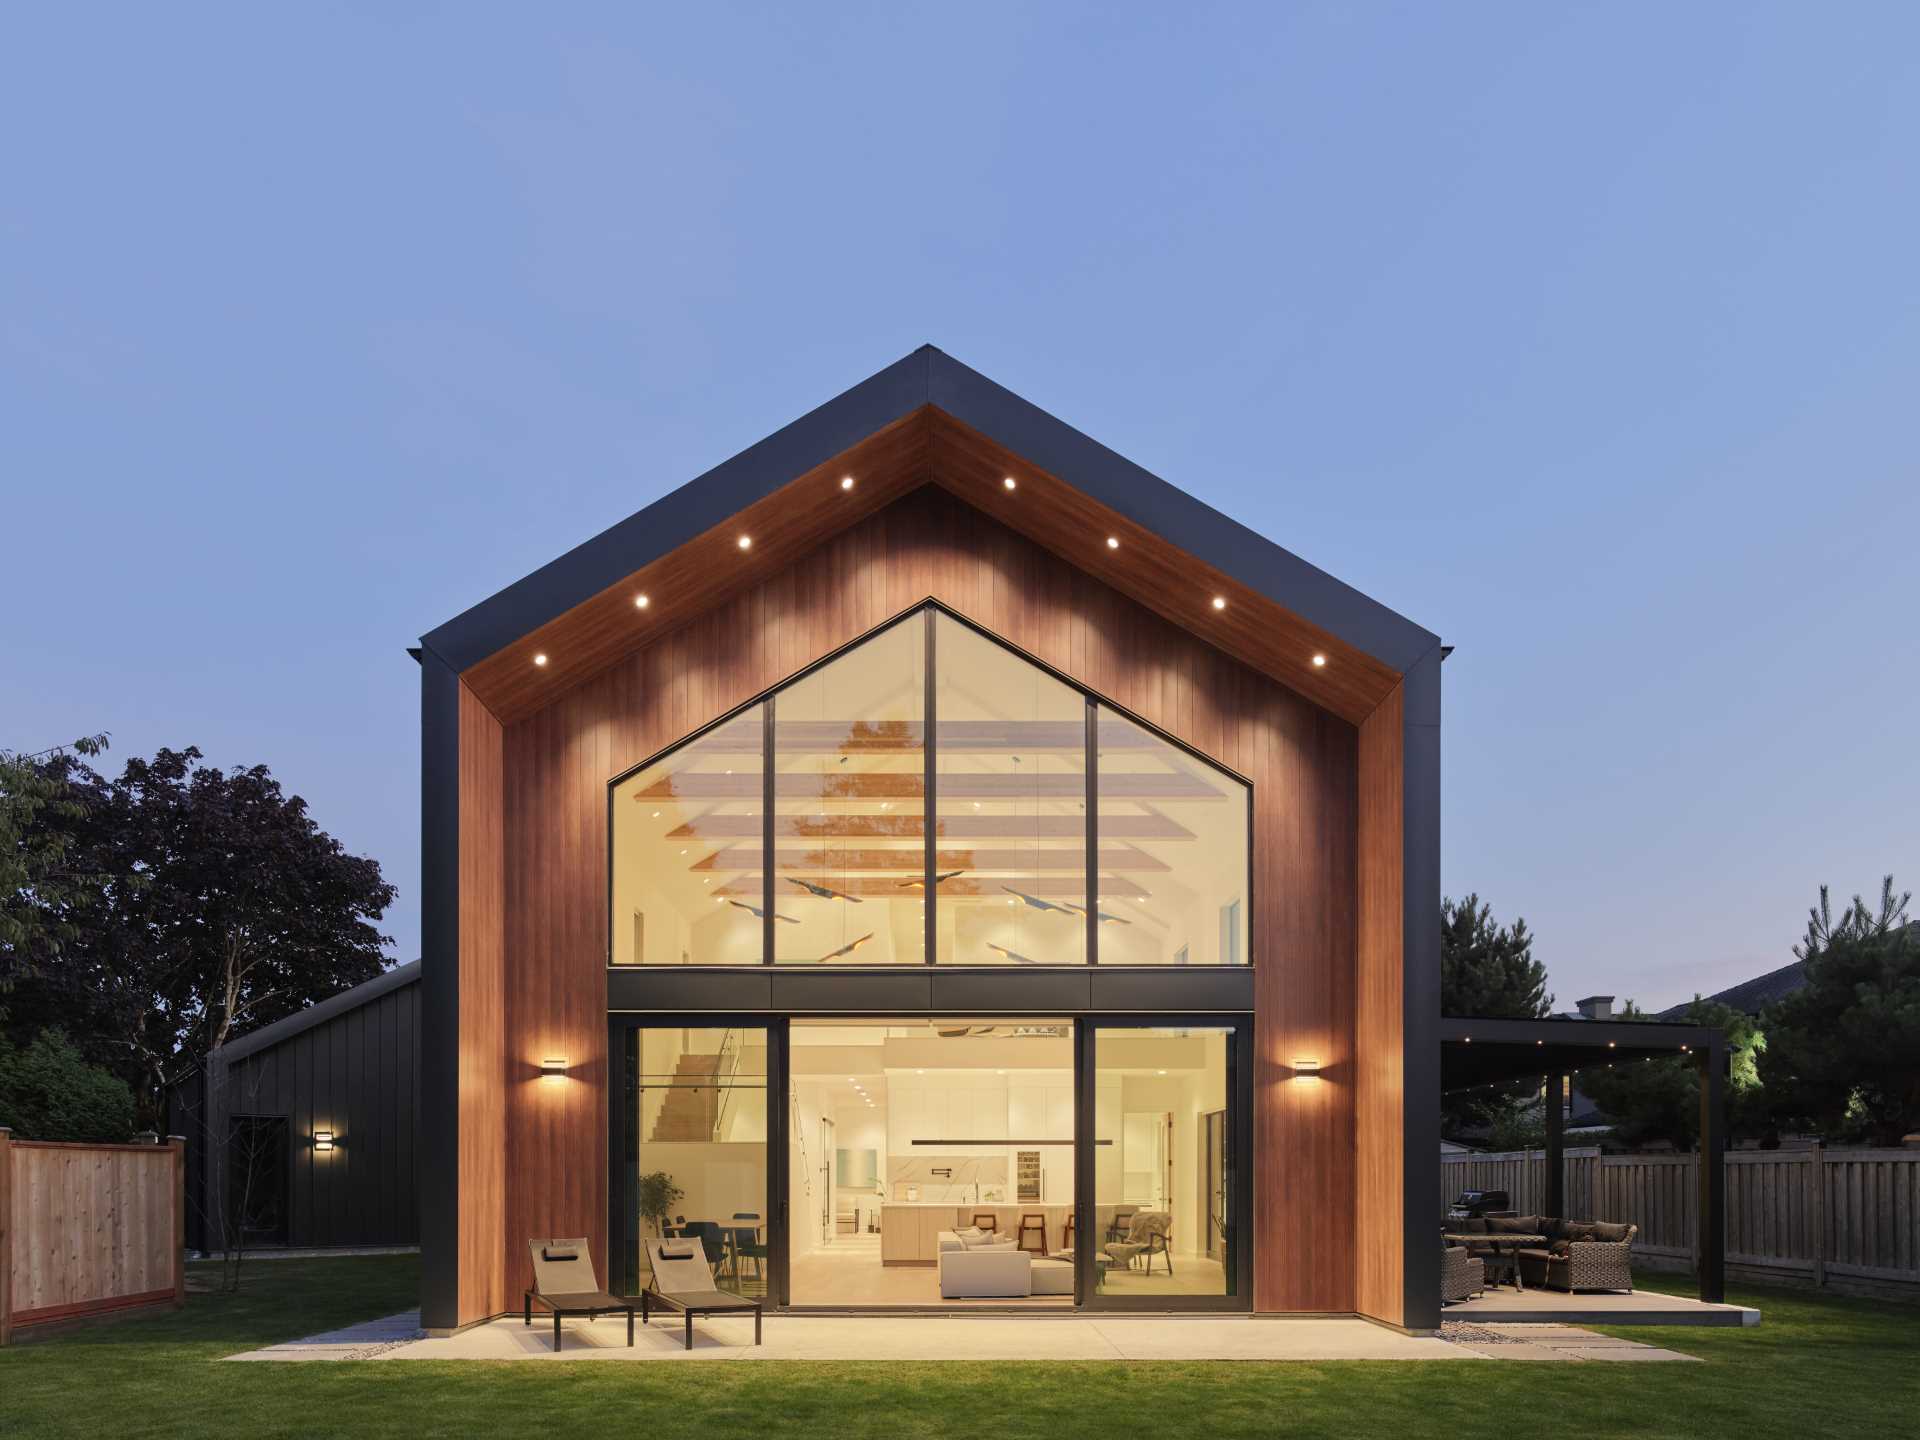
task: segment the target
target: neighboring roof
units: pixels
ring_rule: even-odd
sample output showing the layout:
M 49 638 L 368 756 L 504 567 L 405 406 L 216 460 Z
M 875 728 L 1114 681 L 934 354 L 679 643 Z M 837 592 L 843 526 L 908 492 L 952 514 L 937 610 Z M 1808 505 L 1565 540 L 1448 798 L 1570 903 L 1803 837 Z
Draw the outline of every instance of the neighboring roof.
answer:
M 1768 1005 L 1804 987 L 1806 982 L 1804 962 L 1797 960 L 1769 973 L 1743 982 L 1704 998 L 1750 1015 L 1757 1015 Z M 1684 1019 L 1691 1004 L 1690 1000 L 1661 1011 L 1656 1019 Z
M 230 1062 L 269 1048 L 305 1031 L 358 1008 L 386 994 L 418 981 L 420 977 L 420 962 L 416 960 L 395 967 L 361 984 L 296 1013 L 231 1040 L 216 1052 L 222 1060 Z
M 961 458 L 947 462 L 900 428 L 917 416 L 935 414 L 955 431 L 1010 453 L 1153 538 L 1205 565 L 1400 676 L 1439 645 L 1433 634 L 1122 457 L 930 345 L 925 346 L 425 635 L 421 643 L 448 666 L 462 673 L 630 580 L 794 483 L 864 446 L 892 443 L 893 495 L 923 483 L 950 483 L 941 466 L 952 463 L 954 488 L 965 497 Z M 544 679 L 557 687 L 578 677 L 563 670 L 567 657 L 557 654 Z M 845 525 L 862 518 L 857 506 L 847 507 Z

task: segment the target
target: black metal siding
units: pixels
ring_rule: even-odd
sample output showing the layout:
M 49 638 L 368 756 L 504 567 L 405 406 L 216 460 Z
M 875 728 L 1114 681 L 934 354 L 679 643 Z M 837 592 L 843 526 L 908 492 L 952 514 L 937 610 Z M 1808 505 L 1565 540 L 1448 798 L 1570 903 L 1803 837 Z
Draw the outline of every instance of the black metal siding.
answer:
M 223 1134 L 233 1114 L 284 1116 L 288 1122 L 288 1245 L 293 1248 L 402 1246 L 420 1243 L 414 1147 L 418 1086 L 418 983 L 391 989 L 274 1044 L 213 1067 L 213 1107 L 206 1117 L 211 1138 Z M 224 1158 L 211 1142 L 203 1146 L 202 1183 L 209 1207 L 205 1246 L 219 1233 L 218 1207 L 225 1193 Z M 332 1129 L 336 1146 L 329 1154 L 314 1151 L 314 1130 Z

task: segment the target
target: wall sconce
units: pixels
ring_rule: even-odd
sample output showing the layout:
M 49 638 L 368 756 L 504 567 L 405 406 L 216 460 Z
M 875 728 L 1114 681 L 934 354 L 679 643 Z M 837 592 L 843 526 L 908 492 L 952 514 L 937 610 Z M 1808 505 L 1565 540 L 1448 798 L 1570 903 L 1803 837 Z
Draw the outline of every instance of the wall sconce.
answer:
M 317 1152 L 331 1152 L 334 1148 L 334 1132 L 330 1130 L 315 1130 L 312 1136 L 313 1149 Z
M 1316 1058 L 1294 1058 L 1291 1063 L 1294 1079 L 1320 1079 L 1321 1061 Z
M 565 1079 L 569 1063 L 565 1057 L 547 1057 L 540 1062 L 540 1069 L 543 1077 L 550 1079 Z

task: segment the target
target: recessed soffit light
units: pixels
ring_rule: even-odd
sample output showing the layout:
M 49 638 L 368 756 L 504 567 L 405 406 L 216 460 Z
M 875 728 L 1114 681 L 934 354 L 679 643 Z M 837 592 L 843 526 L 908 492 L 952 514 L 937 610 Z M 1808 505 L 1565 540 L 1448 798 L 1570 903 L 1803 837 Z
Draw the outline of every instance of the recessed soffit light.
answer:
M 1212 607 L 1216 610 L 1225 610 L 1227 603 L 1225 597 L 1221 596 L 1215 596 L 1212 601 Z
M 646 593 L 636 595 L 634 602 L 636 608 L 644 610 L 650 606 L 650 598 Z
M 751 536 L 742 534 L 737 540 L 738 548 L 744 551 L 750 549 L 753 543 Z
M 543 652 L 538 652 L 533 657 L 533 662 L 536 667 L 545 667 L 548 663 L 548 656 Z
M 1017 483 L 1014 477 L 1010 476 L 1006 476 L 1003 480 L 1003 485 L 1006 490 L 1011 491 L 1017 489 Z
M 1327 662 L 1327 656 L 1323 653 L 1315 653 L 1312 657 L 1312 665 L 1317 668 L 1323 668 Z

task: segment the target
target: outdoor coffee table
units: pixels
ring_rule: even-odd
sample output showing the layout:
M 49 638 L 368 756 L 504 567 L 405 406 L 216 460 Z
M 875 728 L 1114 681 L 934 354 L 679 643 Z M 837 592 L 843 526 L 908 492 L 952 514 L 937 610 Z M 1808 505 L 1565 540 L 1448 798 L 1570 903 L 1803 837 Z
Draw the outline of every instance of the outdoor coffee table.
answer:
M 1502 1282 L 1493 1275 L 1496 1270 L 1510 1277 L 1516 1291 L 1525 1292 L 1517 1260 L 1518 1249 L 1546 1246 L 1548 1239 L 1542 1234 L 1459 1234 L 1443 1232 L 1443 1240 L 1449 1243 L 1462 1245 L 1481 1258 L 1489 1271 L 1487 1283 L 1495 1287 Z

